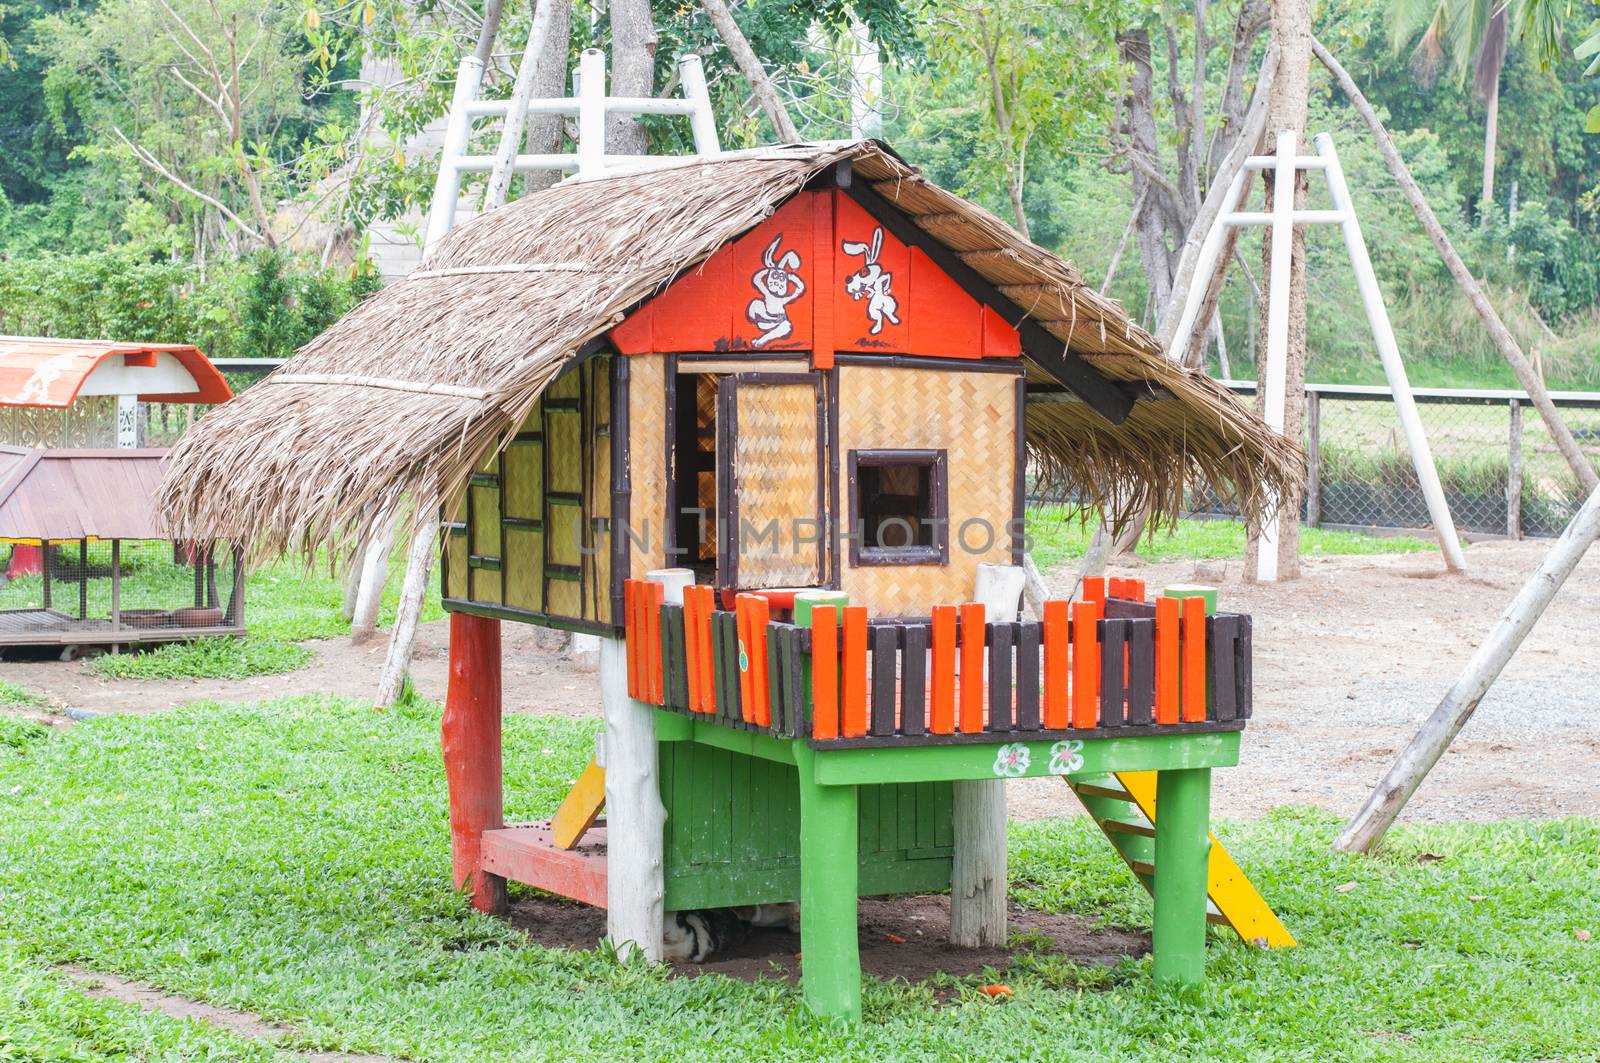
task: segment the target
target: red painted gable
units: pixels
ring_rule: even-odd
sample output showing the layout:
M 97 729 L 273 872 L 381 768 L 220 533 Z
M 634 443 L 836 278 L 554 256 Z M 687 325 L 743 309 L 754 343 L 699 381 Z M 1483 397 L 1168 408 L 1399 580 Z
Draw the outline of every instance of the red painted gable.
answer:
M 612 329 L 611 337 L 621 353 L 815 350 L 818 368 L 832 365 L 834 351 L 968 358 L 1019 356 L 1021 342 L 1015 329 L 970 296 L 919 249 L 905 245 L 845 193 L 829 190 L 800 192 L 754 230 L 722 248 Z

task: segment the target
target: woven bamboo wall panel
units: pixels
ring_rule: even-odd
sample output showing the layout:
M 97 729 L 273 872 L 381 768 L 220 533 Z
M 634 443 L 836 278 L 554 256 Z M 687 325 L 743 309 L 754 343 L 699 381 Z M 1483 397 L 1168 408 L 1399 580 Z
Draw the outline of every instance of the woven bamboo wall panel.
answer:
M 548 510 L 549 516 L 545 529 L 548 546 L 548 559 L 553 564 L 578 567 L 583 559 L 581 547 L 586 541 L 582 524 L 581 507 L 575 503 L 565 503 L 551 500 Z
M 506 556 L 502 562 L 505 602 L 508 606 L 539 612 L 543 612 L 542 587 L 543 559 L 543 534 L 540 530 L 509 526 L 506 530 Z
M 551 579 L 549 585 L 548 614 L 556 616 L 578 618 L 581 614 L 580 584 L 575 580 L 565 580 Z
M 550 384 L 544 393 L 544 398 L 556 400 L 577 400 L 580 396 L 581 385 L 579 373 L 570 371 L 565 371 L 554 381 Z
M 489 604 L 500 604 L 502 600 L 502 574 L 497 571 L 481 568 L 471 569 L 472 585 L 471 601 Z
M 875 615 L 926 615 L 930 605 L 971 600 L 978 563 L 1009 563 L 1012 549 L 1006 528 L 1013 515 L 1015 455 L 1015 377 L 1008 374 L 958 372 L 851 365 L 840 367 L 839 460 L 842 475 L 851 449 L 947 449 L 948 456 L 949 565 L 851 567 L 846 552 L 840 582 L 853 603 L 867 605 Z M 849 519 L 848 483 L 841 485 L 842 517 Z M 987 523 L 968 527 L 963 544 L 962 523 L 974 518 Z
M 503 499 L 504 515 L 512 518 L 538 520 L 542 518 L 543 483 L 543 463 L 542 442 L 513 442 L 504 453 Z
M 474 485 L 470 488 L 472 521 L 469 530 L 472 554 L 498 558 L 501 552 L 500 529 L 500 496 L 498 487 Z
M 585 597 L 585 617 L 604 623 L 610 623 L 612 602 L 610 578 L 611 570 L 611 554 L 608 542 L 603 539 L 599 541 L 600 546 L 587 561 L 589 567 L 587 577 L 587 593 Z
M 665 414 L 664 357 L 660 355 L 630 356 L 628 448 L 631 478 L 630 515 L 630 577 L 643 578 L 648 569 L 664 567 L 665 540 L 663 522 L 666 509 L 664 456 L 665 452 L 664 421 Z
M 741 385 L 737 392 L 735 459 L 739 529 L 738 585 L 747 588 L 815 585 L 820 579 L 818 544 L 802 541 L 800 521 L 819 519 L 819 491 L 816 456 L 818 447 L 816 389 L 809 384 Z
M 548 453 L 547 464 L 550 491 L 576 494 L 582 490 L 584 465 L 582 419 L 578 410 L 547 410 L 545 444 Z
M 445 536 L 444 557 L 444 594 L 449 597 L 465 598 L 469 595 L 467 571 L 468 544 L 466 532 L 452 532 Z

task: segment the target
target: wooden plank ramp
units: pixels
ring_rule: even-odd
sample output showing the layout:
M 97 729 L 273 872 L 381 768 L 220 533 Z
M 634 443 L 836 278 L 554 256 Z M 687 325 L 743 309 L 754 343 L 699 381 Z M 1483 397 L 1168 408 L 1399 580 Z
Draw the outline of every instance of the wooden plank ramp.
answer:
M 1156 778 L 1155 770 L 1065 777 L 1067 783 L 1147 890 L 1153 890 Z M 1293 947 L 1296 941 L 1213 833 L 1210 837 L 1207 920 L 1231 927 L 1246 941 L 1268 948 Z

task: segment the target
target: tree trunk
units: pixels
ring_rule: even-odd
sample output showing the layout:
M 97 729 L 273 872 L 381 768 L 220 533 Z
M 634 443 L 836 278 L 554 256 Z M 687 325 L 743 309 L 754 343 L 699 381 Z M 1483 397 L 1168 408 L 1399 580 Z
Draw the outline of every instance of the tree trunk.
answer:
M 1219 179 L 1224 160 L 1233 148 L 1240 135 L 1239 117 L 1245 113 L 1245 84 L 1251 64 L 1255 40 L 1270 22 L 1270 0 L 1245 0 L 1236 19 L 1230 46 L 1229 62 L 1221 103 L 1221 116 L 1210 148 L 1208 165 L 1213 187 Z
M 1496 160 L 1499 104 L 1499 87 L 1497 78 L 1485 99 L 1486 109 L 1483 165 L 1482 174 L 1482 190 L 1479 205 L 1479 213 L 1481 221 L 1487 221 L 1495 211 L 1494 188 L 1494 179 Z
M 1585 492 L 1592 492 L 1600 483 L 1599 479 L 1553 404 L 1543 382 L 1509 332 L 1478 283 L 1462 261 L 1371 106 L 1344 67 L 1320 42 L 1313 41 L 1313 52 L 1332 75 L 1361 116 L 1377 142 L 1391 176 L 1396 179 L 1423 228 L 1462 291 L 1466 294 L 1500 353 L 1508 362 L 1545 424 L 1553 442 L 1569 464 Z
M 483 206 L 487 211 L 507 203 L 515 170 L 515 160 L 524 143 L 528 105 L 534 91 L 542 58 L 549 52 L 548 44 L 554 23 L 554 8 L 562 5 L 556 0 L 537 0 L 535 10 L 522 60 L 518 65 L 502 128 L 500 143 L 484 195 Z
M 1463 672 L 1333 844 L 1337 851 L 1366 852 L 1381 839 L 1425 777 L 1469 719 L 1498 676 L 1600 532 L 1600 488 L 1595 489 L 1534 574 L 1508 606 L 1494 630 L 1474 654 Z
M 1272 0 L 1272 41 L 1279 53 L 1279 63 L 1268 100 L 1267 132 L 1270 136 L 1284 130 L 1294 130 L 1298 145 L 1304 145 L 1308 108 L 1311 32 L 1309 0 Z M 1293 235 L 1288 275 L 1289 301 L 1283 435 L 1298 443 L 1303 434 L 1306 357 L 1306 286 L 1304 229 L 1296 226 Z M 1278 507 L 1278 579 L 1289 580 L 1299 576 L 1299 511 L 1305 485 L 1299 483 L 1285 492 Z M 1254 574 L 1260 543 L 1258 530 L 1253 529 L 1247 546 L 1246 571 Z M 1267 350 L 1268 293 L 1259 319 L 1260 341 L 1257 349 Z M 1271 239 L 1263 241 L 1264 292 L 1270 286 Z M 1308 185 L 1305 174 L 1299 173 L 1294 183 L 1296 207 L 1303 205 Z M 1263 358 L 1258 373 L 1258 403 L 1265 399 L 1269 367 Z M 1274 194 L 1270 169 L 1266 175 L 1266 211 L 1273 210 Z
M 724 0 L 701 0 L 702 5 L 718 34 L 728 49 L 745 80 L 751 85 L 752 93 L 773 127 L 780 143 L 795 143 L 801 139 L 798 130 L 769 74 L 751 46 Z
M 571 37 L 571 0 L 552 0 L 551 24 L 538 60 L 531 97 L 539 99 L 559 98 L 569 95 L 569 77 L 568 54 Z M 525 147 L 529 154 L 555 154 L 560 150 L 564 135 L 564 117 L 559 115 L 534 115 L 526 119 Z M 538 171 L 523 175 L 523 193 L 541 190 L 558 182 L 563 175 L 557 171 Z
M 1023 239 L 1030 239 L 1028 227 L 1024 209 L 1022 179 L 1019 166 L 1009 159 L 1006 164 L 1006 179 L 1008 198 L 1013 211 L 1015 227 Z
M 1171 184 L 1154 179 L 1160 171 L 1159 141 L 1154 110 L 1154 83 L 1149 36 L 1143 28 L 1120 33 L 1117 38 L 1120 58 L 1132 69 L 1123 106 L 1134 201 L 1143 205 L 1135 217 L 1136 241 L 1148 288 L 1148 305 L 1158 312 L 1169 302 L 1174 264 L 1169 241 L 1172 229 L 1178 229 L 1181 239 L 1180 205 L 1174 197 Z
M 610 94 L 623 97 L 648 97 L 654 95 L 654 58 L 658 40 L 648 0 L 611 0 L 610 9 L 612 37 L 611 52 Z M 647 154 L 648 140 L 644 126 L 631 114 L 608 115 L 606 130 L 606 150 L 608 154 Z

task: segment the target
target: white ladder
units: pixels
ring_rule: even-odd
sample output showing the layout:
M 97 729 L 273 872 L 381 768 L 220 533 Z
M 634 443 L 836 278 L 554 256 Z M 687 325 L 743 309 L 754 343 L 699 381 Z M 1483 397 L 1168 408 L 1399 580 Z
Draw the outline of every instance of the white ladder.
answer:
M 1297 224 L 1335 224 L 1341 228 L 1366 313 L 1419 480 L 1447 565 L 1458 572 L 1466 567 L 1455 525 L 1447 504 L 1339 160 L 1330 134 L 1315 136 L 1316 156 L 1297 156 L 1295 131 L 1278 131 L 1274 155 L 1249 157 L 1230 183 L 1219 214 L 1202 245 L 1194 277 L 1213 277 L 1229 228 L 1270 226 L 1270 277 L 1263 414 L 1270 427 L 1282 434 L 1284 427 L 1286 396 L 1290 264 L 1293 228 Z M 1299 170 L 1325 172 L 1332 210 L 1294 210 L 1294 184 Z M 1262 527 L 1256 577 L 1264 583 L 1277 580 L 1280 512 L 1267 520 Z M 1250 174 L 1257 171 L 1273 171 L 1274 210 L 1254 212 L 1236 210 Z M 1190 286 L 1174 338 L 1173 351 L 1188 347 L 1207 285 L 1197 283 Z
M 605 122 L 610 114 L 651 114 L 689 117 L 697 157 L 712 157 L 721 153 L 710 98 L 700 57 L 691 53 L 678 60 L 683 99 L 608 96 L 605 53 L 592 47 L 583 51 L 574 83 L 575 97 L 527 100 L 520 115 L 509 100 L 479 100 L 484 65 L 470 53 L 460 61 L 442 149 L 440 166 L 431 202 L 424 244 L 425 255 L 453 225 L 462 176 L 468 173 L 489 173 L 496 167 L 497 155 L 471 153 L 472 126 L 475 119 L 497 117 L 505 121 L 501 136 L 520 148 L 523 114 L 575 116 L 579 127 L 576 153 L 524 154 L 517 150 L 511 161 L 512 172 L 572 171 L 585 178 L 601 176 L 614 164 L 637 166 L 670 156 L 607 155 L 605 151 Z M 528 65 L 537 61 L 530 31 L 530 49 L 521 62 Z

